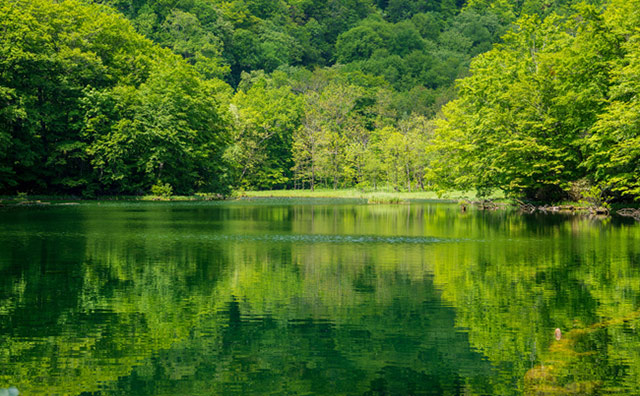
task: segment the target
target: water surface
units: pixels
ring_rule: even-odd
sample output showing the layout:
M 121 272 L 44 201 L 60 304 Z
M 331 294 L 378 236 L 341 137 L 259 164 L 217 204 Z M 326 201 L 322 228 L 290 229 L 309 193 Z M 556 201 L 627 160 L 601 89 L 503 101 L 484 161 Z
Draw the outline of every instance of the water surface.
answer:
M 407 205 L 365 205 L 351 200 L 277 200 L 194 203 L 91 203 L 74 206 L 22 207 L 0 208 L 0 391 L 14 385 L 24 395 L 497 395 L 548 394 L 640 394 L 640 225 L 633 221 L 557 215 L 525 215 L 510 211 L 462 213 L 457 205 L 417 202 Z M 560 341 L 553 337 L 556 327 L 563 331 Z

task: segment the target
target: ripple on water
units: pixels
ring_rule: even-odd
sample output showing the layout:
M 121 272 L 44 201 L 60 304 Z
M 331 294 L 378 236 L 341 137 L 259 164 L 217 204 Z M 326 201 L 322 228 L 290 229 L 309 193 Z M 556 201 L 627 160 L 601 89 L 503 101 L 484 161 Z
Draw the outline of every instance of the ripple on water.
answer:
M 217 240 L 223 240 L 243 242 L 275 242 L 308 243 L 336 243 L 340 244 L 345 243 L 365 244 L 370 243 L 403 244 L 427 244 L 447 242 L 455 242 L 458 240 L 444 238 L 409 236 L 380 236 L 358 235 L 334 235 L 312 234 L 282 234 L 260 235 L 241 235 L 219 234 L 208 235 L 206 239 Z

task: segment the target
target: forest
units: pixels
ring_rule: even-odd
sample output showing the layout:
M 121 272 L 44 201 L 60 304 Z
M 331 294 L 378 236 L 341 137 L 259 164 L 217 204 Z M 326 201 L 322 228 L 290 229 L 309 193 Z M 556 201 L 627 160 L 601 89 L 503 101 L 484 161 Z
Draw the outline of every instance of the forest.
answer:
M 162 190 L 178 194 L 205 192 L 227 195 L 233 190 L 342 188 L 449 191 L 475 191 L 482 196 L 498 190 L 513 198 L 548 201 L 594 196 L 604 200 L 634 201 L 640 196 L 640 0 L 575 1 L 567 0 L 430 0 L 5 0 L 0 7 L 0 194 L 66 194 L 90 198 L 111 195 L 139 195 Z

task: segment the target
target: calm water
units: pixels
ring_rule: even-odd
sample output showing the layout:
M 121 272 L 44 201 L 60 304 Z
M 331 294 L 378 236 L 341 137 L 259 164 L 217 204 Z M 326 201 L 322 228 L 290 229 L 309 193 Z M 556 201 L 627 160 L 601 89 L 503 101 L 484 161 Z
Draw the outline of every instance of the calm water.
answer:
M 0 208 L 0 389 L 0 395 L 13 385 L 24 395 L 391 395 L 640 394 L 640 223 L 616 218 L 603 220 L 577 216 L 525 215 L 506 211 L 461 213 L 457 205 L 422 203 L 407 205 L 363 205 L 348 201 L 261 200 L 219 203 L 95 203 L 72 206 Z M 556 327 L 563 331 L 560 341 L 553 337 Z

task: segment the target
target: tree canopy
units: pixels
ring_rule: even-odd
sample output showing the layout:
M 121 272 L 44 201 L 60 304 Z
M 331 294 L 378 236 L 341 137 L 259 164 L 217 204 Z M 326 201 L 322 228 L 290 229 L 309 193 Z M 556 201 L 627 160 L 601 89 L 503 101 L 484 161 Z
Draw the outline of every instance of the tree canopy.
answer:
M 46 0 L 11 0 L 0 6 L 0 19 L 4 25 L 0 37 L 0 100 L 3 104 L 0 114 L 0 189 L 4 191 L 95 193 L 137 193 L 147 191 L 151 185 L 161 180 L 167 180 L 180 192 L 191 192 L 198 188 L 220 189 L 224 187 L 222 163 L 217 155 L 228 138 L 228 121 L 220 106 L 220 96 L 227 89 L 220 80 L 206 80 L 180 57 L 156 45 L 136 32 L 131 23 L 110 8 L 71 0 L 57 3 Z
M 431 150 L 440 162 L 430 171 L 434 183 L 444 182 L 443 187 L 475 188 L 479 190 L 501 189 L 513 194 L 540 199 L 560 198 L 583 180 L 612 198 L 638 198 L 640 172 L 637 147 L 638 137 L 636 84 L 631 76 L 637 75 L 638 65 L 637 33 L 640 19 L 636 10 L 640 3 L 612 1 L 604 8 L 581 4 L 572 15 L 560 16 L 554 13 L 543 20 L 533 15 L 519 18 L 516 30 L 504 37 L 504 43 L 473 60 L 469 77 L 458 81 L 458 98 L 445 107 Z
M 3 28 L 0 41 L 0 191 L 13 194 L 17 191 L 83 194 L 142 194 L 154 186 L 169 185 L 175 193 L 226 192 L 234 188 L 312 188 L 316 186 L 412 189 L 503 191 L 511 196 L 553 201 L 586 193 L 614 199 L 633 200 L 640 196 L 637 103 L 638 18 L 635 1 L 539 1 L 507 2 L 499 0 L 442 1 L 302 0 L 179 0 L 175 1 L 73 0 L 9 0 L 0 10 Z

